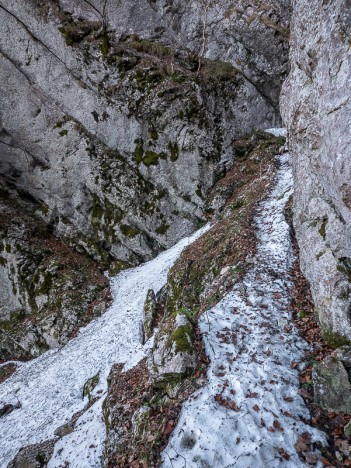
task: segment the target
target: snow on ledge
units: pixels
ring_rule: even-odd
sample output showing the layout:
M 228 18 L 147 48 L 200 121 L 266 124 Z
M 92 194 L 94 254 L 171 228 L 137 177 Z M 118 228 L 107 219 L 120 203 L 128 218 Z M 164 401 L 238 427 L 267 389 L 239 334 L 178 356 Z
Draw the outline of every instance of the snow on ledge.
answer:
M 286 137 L 287 135 L 287 129 L 285 128 L 272 128 L 264 130 L 267 133 L 269 133 L 276 137 Z

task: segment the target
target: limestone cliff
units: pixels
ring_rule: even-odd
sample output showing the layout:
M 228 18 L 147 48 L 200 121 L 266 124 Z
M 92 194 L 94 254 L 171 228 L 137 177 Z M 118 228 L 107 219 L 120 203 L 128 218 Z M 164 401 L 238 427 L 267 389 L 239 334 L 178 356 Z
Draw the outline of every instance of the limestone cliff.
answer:
M 75 336 L 80 328 L 102 314 L 110 302 L 109 282 L 104 274 L 103 266 L 90 258 L 76 252 L 63 241 L 52 233 L 52 226 L 48 225 L 35 214 L 39 205 L 25 197 L 21 199 L 15 191 L 1 188 L 0 193 L 0 326 L 0 360 L 25 359 L 35 357 L 51 348 L 62 346 Z
M 63 345 L 93 314 L 86 314 L 87 308 L 99 295 L 82 293 L 80 305 L 68 303 L 60 308 L 61 295 L 71 297 L 67 284 L 47 252 L 41 256 L 28 243 L 35 224 L 54 235 L 65 247 L 85 256 L 91 269 L 94 261 L 114 271 L 150 259 L 196 229 L 205 219 L 205 200 L 212 187 L 229 169 L 239 154 L 234 141 L 252 130 L 270 127 L 279 122 L 278 97 L 287 69 L 290 1 L 221 2 L 141 1 L 78 1 L 0 0 L 0 178 L 6 194 L 19 200 L 27 200 L 31 207 L 30 216 L 26 215 L 19 241 L 13 240 L 13 230 L 19 231 L 21 208 L 16 214 L 17 224 L 9 223 L 14 206 L 4 206 L 6 217 L 1 224 L 2 254 L 0 330 L 7 335 L 2 344 L 3 357 L 35 355 L 48 347 Z M 57 291 L 48 290 L 44 275 L 49 275 Z M 23 264 L 30 268 L 28 279 Z
M 287 13 L 280 15 L 274 1 L 270 22 L 259 21 L 254 9 L 251 24 L 243 13 L 224 0 L 204 14 L 197 1 L 185 6 L 180 2 L 102 2 L 12 1 L 2 0 L 0 5 L 1 25 L 1 170 L 6 178 L 41 202 L 43 219 L 54 223 L 57 231 L 80 249 L 100 259 L 110 255 L 121 262 L 134 263 L 148 259 L 192 231 L 203 218 L 203 200 L 212 185 L 233 161 L 233 139 L 255 129 L 269 126 L 279 121 L 278 92 L 286 69 L 287 53 L 286 27 Z M 252 36 L 244 52 L 241 41 Z M 240 37 L 240 41 L 227 32 L 230 28 Z
M 350 98 L 351 78 L 351 17 L 349 1 L 341 0 L 320 2 L 316 0 L 308 1 L 296 0 L 291 28 L 291 72 L 282 92 L 281 109 L 288 126 L 295 181 L 294 221 L 301 253 L 301 262 L 304 273 L 311 284 L 313 296 L 320 320 L 326 336 L 335 347 L 343 343 L 341 335 L 351 340 L 351 176 L 350 151 L 351 139 L 350 126 L 351 104 Z

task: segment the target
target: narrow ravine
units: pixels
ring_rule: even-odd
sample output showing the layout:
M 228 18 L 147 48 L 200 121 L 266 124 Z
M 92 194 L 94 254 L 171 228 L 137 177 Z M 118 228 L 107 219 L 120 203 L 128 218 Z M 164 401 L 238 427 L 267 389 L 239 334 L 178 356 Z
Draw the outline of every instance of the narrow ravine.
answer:
M 288 153 L 278 157 L 280 166 L 277 172 L 273 189 L 267 198 L 259 205 L 255 221 L 259 244 L 253 266 L 242 281 L 220 302 L 200 318 L 199 325 L 210 361 L 207 385 L 193 395 L 184 405 L 177 425 L 163 454 L 163 467 L 238 467 L 242 468 L 277 467 L 299 467 L 305 465 L 299 458 L 294 446 L 302 432 L 310 433 L 313 441 L 324 440 L 324 435 L 303 422 L 302 418 L 309 419 L 309 413 L 299 393 L 299 367 L 302 363 L 307 345 L 291 322 L 292 317 L 289 292 L 292 285 L 289 273 L 293 258 L 289 229 L 284 216 L 284 208 L 292 192 L 292 177 Z
M 301 434 L 308 431 L 314 440 L 324 440 L 324 435 L 302 421 L 309 418 L 309 413 L 299 393 L 299 372 L 307 346 L 291 322 L 290 291 L 293 285 L 289 273 L 293 259 L 289 230 L 284 215 L 284 208 L 292 192 L 292 177 L 288 153 L 277 157 L 278 168 L 270 195 L 259 204 L 254 221 L 258 240 L 257 252 L 243 280 L 220 302 L 201 316 L 199 326 L 210 362 L 207 375 L 208 383 L 184 404 L 178 423 L 162 456 L 163 467 L 277 467 L 292 468 L 306 466 L 299 458 L 294 446 Z M 48 467 L 95 468 L 101 467 L 106 433 L 103 418 L 102 405 L 107 392 L 107 378 L 113 364 L 124 363 L 126 369 L 133 367 L 145 356 L 153 341 L 141 345 L 140 324 L 143 319 L 143 306 L 148 288 L 159 291 L 166 282 L 168 271 L 183 250 L 210 227 L 207 226 L 148 263 L 121 273 L 112 280 L 113 304 L 103 316 L 80 331 L 78 336 L 60 350 L 49 351 L 39 358 L 19 366 L 14 374 L 0 386 L 0 406 L 13 405 L 15 409 L 0 419 L 0 466 L 5 468 L 21 447 L 55 439 L 55 448 Z M 99 374 L 99 381 L 91 396 L 97 400 L 87 409 L 88 398 L 83 396 L 84 383 Z M 74 431 L 57 440 L 55 430 L 71 420 L 72 415 L 82 412 L 75 424 Z M 273 129 L 270 133 L 281 134 L 281 130 Z
M 192 236 L 184 239 L 176 245 L 153 260 L 139 267 L 121 273 L 112 280 L 113 305 L 100 319 L 96 320 L 80 331 L 79 335 L 60 350 L 49 351 L 37 359 L 21 365 L 11 377 L 0 386 L 0 408 L 10 404 L 19 408 L 0 419 L 0 467 L 6 467 L 16 454 L 20 448 L 54 438 L 54 433 L 56 429 L 69 421 L 75 413 L 83 410 L 88 402 L 88 397 L 83 398 L 83 388 L 88 379 L 99 373 L 99 383 L 91 394 L 98 400 L 78 419 L 74 432 L 64 437 L 56 444 L 54 454 L 49 464 L 50 467 L 68 466 L 79 468 L 87 468 L 100 467 L 105 437 L 105 428 L 102 416 L 102 403 L 107 391 L 107 377 L 113 364 L 124 363 L 126 369 L 132 367 L 145 356 L 148 345 L 142 346 L 140 339 L 140 324 L 143 319 L 143 307 L 147 291 L 151 288 L 158 292 L 166 282 L 167 273 L 185 246 L 191 243 L 209 227 L 204 227 Z

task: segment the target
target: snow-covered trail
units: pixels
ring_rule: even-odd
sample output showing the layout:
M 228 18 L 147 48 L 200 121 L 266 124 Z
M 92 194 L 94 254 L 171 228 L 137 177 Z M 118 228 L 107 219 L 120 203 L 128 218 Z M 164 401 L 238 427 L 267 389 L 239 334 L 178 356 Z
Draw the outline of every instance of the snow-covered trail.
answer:
M 292 285 L 289 275 L 293 257 L 288 226 L 284 217 L 284 207 L 292 192 L 292 177 L 288 154 L 279 157 L 280 167 L 277 172 L 274 187 L 267 199 L 260 203 L 255 220 L 259 244 L 254 264 L 243 280 L 220 302 L 200 318 L 199 324 L 210 361 L 207 385 L 192 396 L 184 405 L 177 425 L 163 454 L 163 467 L 215 467 L 222 468 L 235 466 L 240 468 L 283 467 L 295 468 L 305 466 L 296 453 L 294 446 L 300 434 L 305 431 L 310 432 L 313 440 L 324 440 L 324 435 L 303 423 L 300 418 L 310 416 L 299 393 L 299 378 L 295 363 L 303 360 L 307 345 L 292 325 L 289 289 Z
M 182 240 L 175 246 L 144 265 L 121 273 L 112 280 L 113 304 L 103 316 L 80 331 L 79 335 L 60 350 L 49 351 L 40 357 L 27 363 L 20 365 L 14 375 L 0 385 L 0 406 L 20 403 L 21 407 L 0 419 L 0 467 L 6 467 L 21 447 L 54 438 L 54 430 L 70 420 L 73 414 L 83 409 L 87 403 L 87 398 L 83 399 L 83 386 L 88 379 L 100 372 L 100 380 L 92 395 L 100 398 L 77 422 L 75 431 L 58 442 L 49 466 L 57 468 L 67 461 L 71 468 L 87 468 L 100 467 L 105 435 L 101 406 L 107 390 L 106 380 L 112 365 L 116 363 L 126 363 L 126 368 L 132 367 L 144 357 L 147 347 L 141 345 L 139 327 L 143 317 L 143 307 L 148 288 L 159 291 L 166 282 L 168 271 L 184 248 L 209 228 L 205 227 L 190 237 Z

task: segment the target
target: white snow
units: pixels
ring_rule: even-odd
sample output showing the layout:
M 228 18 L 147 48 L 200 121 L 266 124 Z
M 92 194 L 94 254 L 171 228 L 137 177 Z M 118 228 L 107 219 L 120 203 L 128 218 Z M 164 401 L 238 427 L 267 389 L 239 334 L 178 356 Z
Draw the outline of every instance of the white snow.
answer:
M 144 265 L 121 273 L 112 280 L 113 304 L 105 314 L 80 331 L 79 335 L 60 350 L 51 350 L 35 360 L 19 365 L 15 373 L 0 386 L 0 407 L 6 404 L 21 404 L 20 408 L 0 419 L 0 467 L 6 467 L 21 447 L 53 438 L 55 429 L 69 421 L 74 413 L 83 410 L 88 401 L 82 397 L 84 383 L 90 378 L 100 372 L 100 381 L 92 394 L 100 399 L 77 420 L 75 431 L 71 434 L 66 436 L 57 443 L 49 466 L 57 468 L 68 463 L 71 468 L 89 468 L 100 467 L 105 433 L 101 407 L 107 391 L 107 384 L 106 380 L 112 365 L 116 363 L 125 363 L 126 369 L 134 366 L 144 357 L 150 342 L 143 347 L 140 342 L 139 324 L 143 319 L 143 307 L 148 288 L 159 291 L 166 282 L 167 273 L 185 246 L 192 242 L 210 227 L 206 226 L 192 236 L 181 241 L 175 246 Z
M 272 128 L 264 130 L 265 132 L 270 133 L 276 137 L 285 137 L 287 136 L 287 132 L 286 128 Z
M 163 467 L 224 467 L 257 468 L 265 467 L 294 468 L 305 466 L 296 453 L 294 446 L 301 432 L 308 431 L 314 440 L 325 440 L 324 435 L 303 423 L 300 418 L 309 418 L 309 413 L 299 393 L 298 370 L 291 368 L 292 362 L 302 362 L 307 345 L 291 324 L 291 313 L 289 290 L 292 286 L 289 272 L 292 262 L 292 249 L 289 234 L 289 228 L 284 217 L 284 207 L 292 191 L 292 178 L 288 154 L 279 157 L 280 167 L 277 172 L 275 186 L 267 199 L 260 203 L 255 221 L 259 243 L 254 265 L 239 285 L 220 302 L 200 318 L 199 325 L 210 361 L 207 384 L 190 398 L 183 406 L 179 421 L 163 454 Z M 283 133 L 270 128 L 271 132 L 277 135 Z M 287 454 L 286 459 L 280 456 L 279 449 L 282 455 Z

